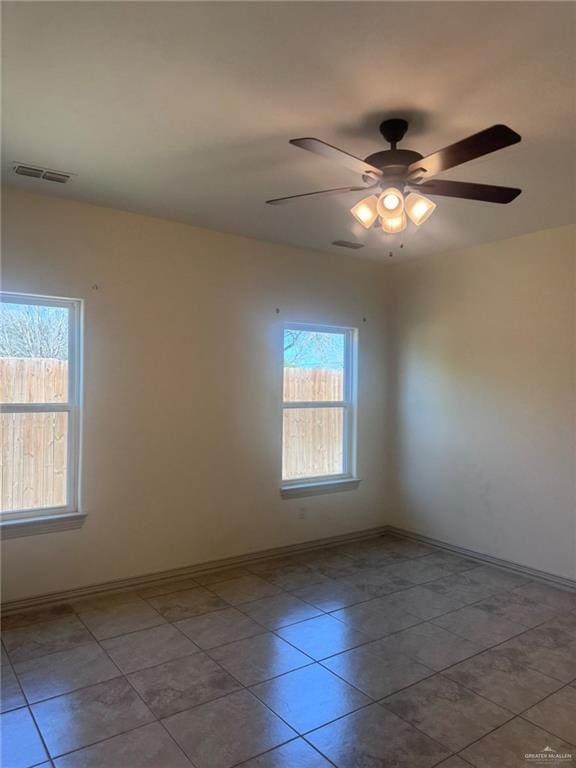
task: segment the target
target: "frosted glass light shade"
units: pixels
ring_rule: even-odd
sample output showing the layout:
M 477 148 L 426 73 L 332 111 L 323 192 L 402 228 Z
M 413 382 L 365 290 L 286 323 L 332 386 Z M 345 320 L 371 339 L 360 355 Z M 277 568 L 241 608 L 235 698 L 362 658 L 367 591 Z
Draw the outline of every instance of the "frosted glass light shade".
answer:
M 412 192 L 406 197 L 405 204 L 405 209 L 408 216 L 415 225 L 419 226 L 429 218 L 436 208 L 436 204 L 424 196 Z
M 403 211 L 399 216 L 391 217 L 381 218 L 381 222 L 383 231 L 388 234 L 395 234 L 401 232 L 406 229 L 407 223 L 406 216 Z
M 404 199 L 401 191 L 393 187 L 391 187 L 384 190 L 378 199 L 377 208 L 378 214 L 383 218 L 398 217 L 403 213 L 404 207 Z
M 374 194 L 360 201 L 351 208 L 351 212 L 354 217 L 364 228 L 369 229 L 374 223 L 378 215 L 377 206 L 378 199 Z

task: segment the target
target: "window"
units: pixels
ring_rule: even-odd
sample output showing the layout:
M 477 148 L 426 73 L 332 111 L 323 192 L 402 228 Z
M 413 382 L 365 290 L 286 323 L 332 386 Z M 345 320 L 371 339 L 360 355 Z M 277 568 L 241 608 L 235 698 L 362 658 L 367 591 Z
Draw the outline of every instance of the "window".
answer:
M 329 484 L 355 479 L 356 387 L 356 329 L 292 324 L 284 327 L 282 489 L 304 486 Z
M 1 455 L 0 478 L 0 518 L 4 529 L 10 529 L 15 524 L 78 514 L 78 484 L 80 408 L 80 335 L 81 301 L 2 293 L 0 297 L 0 437 Z

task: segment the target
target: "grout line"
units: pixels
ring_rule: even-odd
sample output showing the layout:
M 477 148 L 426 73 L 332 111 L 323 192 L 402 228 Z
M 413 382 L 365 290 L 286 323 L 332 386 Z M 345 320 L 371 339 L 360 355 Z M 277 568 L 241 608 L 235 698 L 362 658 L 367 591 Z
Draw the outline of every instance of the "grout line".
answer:
M 55 651 L 51 651 L 47 653 L 29 658 L 22 659 L 11 662 L 12 667 L 16 675 L 15 666 L 21 664 L 45 658 L 49 656 L 53 656 L 57 654 L 75 650 L 81 647 L 85 646 L 90 645 L 97 641 L 92 636 L 92 638 L 76 645 L 70 647 Z
M 460 757 L 466 761 L 464 762 L 471 764 L 467 759 L 463 758 L 461 753 L 468 749 L 475 744 L 476 744 L 499 730 L 509 725 L 514 722 L 514 720 L 518 719 L 522 720 L 528 724 L 533 726 L 536 725 L 525 720 L 519 715 L 515 715 L 514 717 L 509 719 L 495 727 L 480 737 L 464 747 L 456 753 Z M 559 738 L 545 729 L 539 728 L 554 738 Z M 560 739 L 565 743 L 571 744 L 563 739 Z
M 114 738 L 128 734 L 159 721 L 154 714 L 150 711 L 153 716 L 153 719 L 145 723 L 140 724 L 135 727 L 120 731 L 104 738 L 98 739 L 97 740 L 58 754 L 52 757 L 48 751 L 49 759 L 52 761 L 57 760 L 65 756 L 76 753 L 88 748 L 107 742 Z
M 289 741 L 271 748 L 254 756 L 232 766 L 229 768 L 241 768 L 255 759 L 270 753 L 279 748 L 298 741 L 302 742 L 325 760 L 330 765 L 335 767 L 333 768 L 339 768 L 333 761 L 328 758 L 316 748 L 304 739 L 304 737 L 298 734 L 297 736 Z M 298 766 L 289 766 L 286 768 L 298 768 Z
M 336 676 L 343 680 L 343 682 L 350 686 L 365 696 L 366 696 L 370 699 L 369 703 L 347 713 L 346 715 L 340 716 L 326 723 L 319 727 L 306 732 L 301 736 L 305 736 L 305 733 L 309 733 L 313 730 L 317 730 L 326 726 L 335 721 L 355 712 L 357 712 L 373 704 L 380 704 L 382 700 L 376 700 L 374 699 L 363 691 L 358 688 L 353 684 L 343 678 L 340 678 L 340 676 L 336 673 L 324 666 L 325 665 L 321 662 L 328 660 L 326 659 L 331 658 L 334 656 L 340 655 L 340 653 L 345 653 L 349 651 L 347 650 L 353 650 L 354 648 L 349 648 L 351 649 L 346 649 L 346 651 L 342 651 L 326 658 L 321 660 L 316 660 L 316 663 L 323 667 L 325 669 L 329 672 L 336 675 Z M 423 678 L 424 680 L 435 676 L 436 675 L 441 674 L 441 671 L 437 671 L 430 668 L 431 667 L 425 667 L 430 670 L 431 674 Z M 418 682 L 422 682 L 422 680 L 421 680 L 416 683 L 410 684 L 393 692 L 390 696 L 400 692 L 400 691 L 418 684 Z M 370 642 L 375 642 L 382 639 L 387 639 L 385 638 L 391 636 L 389 635 L 388 635 L 381 638 L 377 638 L 374 640 L 368 641 L 367 643 L 363 643 L 358 646 L 355 646 L 355 648 L 358 648 L 362 647 Z M 407 720 L 404 721 L 408 723 L 417 730 L 420 730 L 414 724 Z M 508 722 L 515 717 L 516 717 L 516 713 L 511 713 L 512 715 L 513 716 L 506 721 L 504 722 Z M 426 623 L 426 620 L 423 620 L 412 626 L 418 626 L 418 624 Z M 444 748 L 451 749 L 445 745 L 440 743 L 440 742 L 436 742 L 439 744 Z M 483 652 L 490 649 L 490 648 L 477 652 L 479 653 L 473 655 L 478 655 Z M 398 632 L 390 633 L 391 635 L 393 634 L 397 634 L 404 630 L 399 630 Z M 485 699 L 486 701 L 490 701 L 491 705 L 496 703 L 491 701 L 492 700 Z M 270 708 L 272 712 L 278 716 L 280 715 Z M 485 596 L 478 601 L 476 602 L 481 602 L 481 600 L 487 599 Z M 508 712 L 510 712 L 511 711 L 506 708 L 500 707 L 503 709 Z M 285 674 L 289 674 L 289 672 L 277 676 L 277 677 L 281 677 Z M 471 692 L 475 694 L 482 698 L 480 695 L 473 691 Z M 428 734 L 424 734 L 429 738 L 433 738 Z M 526 628 L 525 631 L 528 631 L 532 628 Z M 298 650 L 302 650 L 298 648 L 297 647 L 297 646 L 292 646 L 294 647 Z M 506 638 L 508 639 L 501 642 L 506 642 L 506 641 L 511 638 Z M 453 610 L 460 610 L 460 608 L 456 609 Z M 423 664 L 422 664 L 422 666 L 427 666 Z M 287 723 L 287 724 L 291 727 L 289 723 Z M 422 731 L 420 732 L 424 733 L 426 732 Z M 505 591 L 510 591 L 508 590 L 502 590 Z M 524 632 L 520 633 L 518 634 L 524 634 L 522 633 Z M 400 590 L 398 591 L 402 591 L 404 590 Z M 463 606 L 461 607 L 465 607 L 467 606 Z M 402 655 L 406 655 L 408 654 L 404 654 Z M 416 661 L 415 659 L 412 660 Z M 377 599 L 379 598 L 374 598 Z M 455 611 L 450 611 L 453 612 Z M 302 622 L 297 622 L 300 623 Z M 544 623 L 546 622 L 541 622 Z M 285 638 L 280 638 L 283 639 Z M 412 657 L 407 657 L 410 658 Z M 417 662 L 420 663 L 422 662 Z M 294 671 L 296 670 L 291 670 Z M 262 681 L 265 682 L 267 681 Z M 253 684 L 256 685 L 258 684 Z M 383 697 L 386 698 L 388 697 Z M 400 718 L 403 719 L 405 718 Z
M 538 729 L 543 731 L 552 737 L 558 739 L 569 746 L 576 747 L 576 744 L 571 742 L 546 728 L 542 726 L 527 719 L 522 715 L 518 715 L 518 719 L 522 720 L 525 723 L 532 727 L 538 728 Z
M 27 709 L 30 716 L 35 726 L 36 730 L 43 745 L 49 762 L 51 763 L 53 758 L 46 742 L 43 734 L 38 722 L 37 721 L 34 713 L 30 705 L 27 705 Z
M 115 666 L 119 673 L 117 677 L 110 679 L 117 680 L 121 677 L 134 691 L 136 695 L 141 701 L 152 716 L 153 720 L 147 723 L 142 724 L 133 728 L 128 729 L 96 741 L 89 744 L 85 744 L 75 749 L 58 755 L 56 759 L 68 754 L 79 751 L 88 747 L 95 746 L 93 745 L 103 743 L 115 737 L 126 734 L 145 726 L 149 725 L 153 722 L 158 722 L 159 719 L 156 715 L 142 698 L 137 690 L 132 685 L 130 681 L 124 673 L 119 669 L 114 660 L 109 656 L 104 648 L 103 648 L 97 640 L 98 644 L 114 666 Z M 93 686 L 86 686 L 81 689 L 76 689 L 76 692 Z M 51 753 L 49 751 L 48 753 L 52 759 Z M 92 685 L 98 685 L 101 683 L 96 683 Z M 104 683 L 109 681 L 101 681 Z
M 516 638 L 548 622 L 553 620 L 553 617 L 550 617 L 537 624 L 530 627 L 525 627 L 522 632 L 519 632 L 518 634 L 504 640 L 494 646 L 489 646 L 491 647 L 481 649 L 478 653 L 474 654 L 471 656 L 461 660 L 460 662 L 457 662 L 457 664 L 461 663 L 470 659 L 477 655 L 479 655 L 488 651 L 496 648 L 512 639 Z M 262 626 L 264 631 L 268 632 L 280 638 L 286 642 L 288 642 L 278 634 L 277 630 L 285 628 L 285 626 L 293 626 L 296 624 L 311 620 L 312 619 L 303 619 L 300 621 L 294 622 L 289 625 L 284 625 L 281 627 L 277 627 L 273 629 L 267 627 L 256 620 L 251 616 L 241 609 L 243 604 L 237 605 L 229 605 L 227 606 L 235 609 L 247 616 L 258 624 Z M 452 613 L 462 608 L 474 605 L 485 600 L 494 595 L 503 593 L 507 593 L 511 592 L 516 588 L 512 587 L 512 588 L 501 590 L 497 590 L 499 591 L 493 593 L 493 595 L 483 597 L 473 603 L 464 604 L 459 608 L 457 608 L 451 611 L 445 613 Z M 318 660 L 311 659 L 311 663 L 302 667 L 296 669 L 302 669 L 307 667 L 316 664 L 320 666 L 325 669 L 326 669 L 322 662 L 333 656 L 339 655 L 353 649 L 346 649 L 345 651 L 341 651 L 328 657 L 324 657 L 326 659 Z M 354 647 L 359 648 L 374 642 L 378 642 L 377 641 L 386 639 L 405 630 L 399 630 L 396 632 L 390 633 L 381 637 L 381 638 L 368 639 L 365 643 L 362 643 L 358 646 Z M 360 711 L 366 707 L 376 703 L 380 704 L 386 698 L 379 700 L 375 700 L 371 697 L 367 697 L 371 699 L 369 703 L 350 712 L 343 716 L 336 718 L 329 722 L 334 722 L 342 717 L 344 717 L 353 712 L 357 712 Z M 77 614 L 76 614 L 82 623 L 86 628 L 90 634 L 94 637 L 95 641 L 109 658 L 109 655 L 106 650 L 101 644 L 101 641 L 95 637 L 89 627 L 87 627 L 81 617 Z M 428 584 L 439 579 L 434 579 L 429 582 L 425 582 L 419 584 L 411 585 L 407 587 L 388 594 L 392 595 L 393 594 L 397 594 L 400 592 L 420 586 L 424 586 L 428 583 Z M 291 592 L 296 591 L 295 589 L 290 590 L 279 587 L 275 585 L 279 590 L 278 594 L 264 597 L 272 597 L 286 595 L 291 595 Z M 198 652 L 203 652 L 210 658 L 222 668 L 223 668 L 225 672 L 235 679 L 233 675 L 215 660 L 211 657 L 208 651 L 212 650 L 214 649 L 207 649 L 205 650 L 198 647 Z M 196 646 L 196 644 L 188 636 L 184 634 L 180 628 L 175 626 L 175 623 L 164 620 L 163 624 L 156 626 L 164 626 L 164 623 L 174 627 L 189 640 Z M 114 660 L 110 657 L 112 662 L 119 672 L 119 676 L 124 677 L 133 689 L 133 687 L 127 677 L 127 674 L 123 673 L 118 667 Z M 441 674 L 449 669 L 451 667 L 447 667 L 442 670 L 431 670 L 431 676 L 426 677 L 422 679 L 428 679 L 434 675 Z M 320 617 L 330 615 L 335 611 L 326 611 L 310 603 L 315 609 L 321 611 Z M 124 731 L 119 734 L 114 734 L 114 736 L 108 737 L 105 739 L 100 740 L 93 743 L 100 743 L 106 741 L 115 736 L 121 735 L 135 729 L 129 729 L 128 731 Z M 366 600 L 352 605 L 358 605 L 366 603 L 371 601 L 381 599 L 378 597 L 370 597 Z M 291 670 L 288 672 L 282 673 L 272 678 L 268 678 L 264 681 L 259 682 L 266 682 L 273 679 L 284 676 L 286 674 L 290 674 L 291 671 L 297 671 L 295 670 Z M 254 696 L 255 694 L 250 690 L 250 686 L 245 685 L 239 681 L 238 682 L 241 687 L 239 690 L 249 690 Z M 562 689 L 569 686 L 569 683 L 565 683 L 562 681 L 557 681 L 564 684 L 558 689 L 550 694 L 550 696 Z M 132 634 L 136 632 L 143 631 L 147 629 L 151 629 L 154 627 L 146 627 L 141 630 L 135 630 L 131 632 L 125 633 L 118 636 L 122 636 L 128 634 Z M 418 626 L 422 624 L 427 623 L 431 621 L 431 619 L 423 619 L 416 624 L 411 626 Z M 467 573 L 465 572 L 449 572 L 446 576 L 458 576 L 463 574 L 461 573 Z M 400 691 L 410 687 L 413 685 L 417 685 L 419 683 L 414 683 L 396 691 L 388 695 L 391 696 Z M 343 681 L 347 684 L 364 695 L 366 696 L 366 694 L 355 686 L 350 684 L 348 681 Z M 45 744 L 44 740 L 35 718 L 34 717 L 34 722 L 35 722 L 42 739 L 42 742 Z M 211 702 L 204 702 L 188 709 L 194 709 L 199 706 L 203 706 L 203 704 L 207 704 Z M 143 700 L 138 691 L 136 693 L 150 711 L 151 711 L 145 701 Z M 202 587 L 211 593 L 217 594 L 207 586 Z M 157 718 L 155 714 L 151 712 L 156 722 L 161 722 L 160 718 Z M 502 724 L 491 730 L 496 730 L 504 725 L 508 722 L 511 722 L 509 720 Z M 217 697 L 217 699 L 212 699 L 209 701 L 215 701 L 220 698 L 224 698 L 224 697 L 230 694 L 225 694 L 221 697 Z M 330 723 L 326 723 L 319 727 L 311 730 L 318 730 L 318 728 L 324 727 Z M 91 745 L 84 745 L 84 746 L 72 751 L 77 751 Z M 519 713 L 513 713 L 513 719 L 516 717 L 520 717 Z M 271 708 L 266 705 L 265 702 L 261 702 L 271 711 L 274 712 Z M 339 579 L 332 579 L 332 581 L 338 583 L 342 586 L 338 580 Z M 338 677 L 340 676 L 331 670 L 327 670 Z M 304 738 L 304 734 L 298 734 L 298 738 Z M 27 707 L 33 717 L 33 714 L 29 705 Z M 411 558 L 406 562 L 416 559 L 420 559 L 420 557 L 415 558 Z M 73 649 L 81 646 L 79 645 L 69 649 L 64 650 L 73 650 Z M 474 693 L 482 698 L 486 698 L 479 694 L 474 691 Z M 483 738 L 493 731 L 491 731 L 480 737 Z M 145 598 L 141 598 L 144 602 L 148 603 L 148 600 Z M 454 633 L 449 631 L 451 630 L 444 630 L 450 632 L 448 633 L 453 634 L 458 637 L 460 637 Z M 403 655 L 409 658 L 413 658 L 407 654 L 403 653 Z M 273 713 L 282 720 L 284 720 L 277 713 Z M 160 666 L 166 662 L 162 662 L 159 664 L 153 666 Z M 70 691 L 65 694 L 59 694 L 62 695 L 66 695 L 74 691 Z M 537 702 L 530 706 L 535 706 L 540 702 Z M 528 711 L 532 707 L 528 707 L 524 712 Z M 488 699 L 485 700 L 491 701 L 492 705 L 496 703 Z M 265 577 L 261 576 L 259 577 L 266 581 Z M 296 649 L 302 653 L 301 649 L 298 648 Z M 255 683 L 251 685 L 254 686 L 260 683 Z M 445 578 L 443 575 L 437 578 Z M 536 601 L 535 601 L 537 605 L 542 605 Z M 349 608 L 353 606 L 345 606 L 345 608 Z M 185 617 L 183 620 L 187 618 L 195 618 L 193 617 Z M 225 643 L 221 645 L 228 645 L 230 643 Z M 52 653 L 58 653 L 62 651 L 56 651 Z M 144 669 L 150 669 L 154 667 L 148 667 Z M 74 690 L 78 691 L 83 689 L 81 688 Z M 541 701 L 549 697 L 545 696 Z M 17 674 L 16 676 L 19 683 L 19 678 Z M 386 597 L 386 594 L 379 597 Z M 189 655 L 195 655 L 196 651 L 195 652 Z M 257 600 L 266 598 L 256 598 Z M 134 670 L 136 671 L 144 671 L 146 670 Z M 311 745 L 312 748 L 315 749 L 314 745 Z M 379 566 L 370 566 L 377 568 Z M 220 647 L 222 646 L 220 645 L 213 648 Z M 292 728 L 288 722 L 287 725 Z M 178 746 L 181 750 L 182 749 L 179 744 Z M 417 659 L 413 659 L 414 661 L 418 661 Z M 91 686 L 83 686 L 84 688 Z M 140 728 L 145 726 L 137 726 Z M 428 738 L 432 738 L 427 734 Z M 47 749 L 47 753 L 49 756 L 49 752 Z M 248 602 L 255 602 L 253 601 L 245 601 Z M 342 608 L 337 608 L 336 611 Z M 200 615 L 207 615 L 205 614 L 197 614 Z M 46 623 L 44 622 L 36 622 L 39 623 Z M 244 639 L 251 639 L 249 638 L 241 638 Z M 469 745 L 463 748 L 466 749 Z M 551 606 L 544 606 L 549 608 Z M 525 720 L 526 723 L 530 721 Z M 180 658 L 186 658 L 185 657 L 178 657 Z M 52 698 L 58 698 L 56 697 L 49 697 Z M 411 723 L 412 727 L 415 726 Z M 387 566 L 381 566 L 382 568 Z M 304 599 L 303 602 L 307 602 Z M 100 610 L 106 610 L 105 608 Z M 439 617 L 431 617 L 433 618 L 437 618 Z M 9 664 L 11 661 L 9 658 Z M 423 662 L 417 662 L 421 664 Z M 117 679 L 116 677 L 111 679 Z M 96 686 L 99 683 L 95 683 Z M 439 614 L 442 615 L 447 615 L 445 614 Z M 30 626 L 35 626 L 33 625 L 27 625 Z M 104 638 L 107 639 L 112 639 L 110 638 Z M 48 655 L 53 655 L 51 654 L 45 654 Z M 36 657 L 39 658 L 44 658 L 42 657 Z M 455 665 L 449 665 L 452 666 L 457 666 Z M 40 702 L 34 702 L 37 703 L 42 703 Z M 187 710 L 181 710 L 184 711 L 189 711 Z M 311 731 L 305 732 L 310 733 Z M 294 739 L 288 740 L 293 741 Z M 470 744 L 475 743 L 474 741 Z M 257 573 L 253 575 L 258 575 Z M 177 591 L 182 591 L 181 589 Z M 550 610 L 555 610 L 554 608 Z M 236 640 L 232 642 L 237 642 Z M 303 655 L 308 655 L 307 653 Z M 425 664 L 421 666 L 426 666 Z M 544 674 L 543 672 L 539 674 Z M 106 682 L 105 680 L 101 682 Z M 228 693 L 233 693 L 232 691 Z M 560 736 L 556 738 L 561 738 Z M 283 743 L 288 743 L 287 741 Z M 267 751 L 272 751 L 271 749 Z M 64 754 L 69 754 L 68 752 Z M 300 589 L 301 587 L 296 588 Z M 276 747 L 271 748 L 275 749 Z M 212 611 L 208 612 L 211 613 Z M 292 645 L 291 643 L 288 644 Z M 467 639 L 468 638 L 462 638 Z M 442 745 L 444 747 L 446 746 Z M 469 569 L 472 570 L 474 569 Z M 346 586 L 348 585 L 343 585 Z M 314 617 L 317 618 L 319 617 Z M 501 617 L 504 618 L 506 617 Z M 19 629 L 21 628 L 16 628 Z M 257 636 L 259 635 L 254 635 Z M 295 647 L 297 646 L 292 646 Z M 540 670 L 535 670 L 538 671 Z M 555 678 L 550 678 L 553 679 Z M 422 681 L 417 681 L 420 682 Z M 507 708 L 502 708 L 505 709 Z M 544 730 L 546 729 L 541 729 Z M 279 746 L 281 745 L 276 745 Z M 263 754 L 265 753 L 260 753 Z
M 383 598 L 388 596 L 395 595 L 402 592 L 415 588 L 419 586 L 423 587 L 424 586 L 445 577 L 438 577 L 438 579 L 434 579 L 427 582 L 424 582 L 420 584 L 416 584 L 405 587 L 390 593 L 386 593 L 382 595 L 376 596 L 369 596 L 366 600 L 353 604 L 350 606 L 345 606 L 343 609 L 349 609 L 357 605 L 363 604 L 371 601 Z M 464 604 L 458 608 L 448 611 L 444 614 L 439 614 L 439 616 L 428 618 L 429 619 L 422 619 L 419 623 L 427 622 L 428 621 L 433 623 L 434 619 L 439 617 L 448 613 L 452 613 L 465 607 L 469 607 L 474 605 L 482 601 L 502 592 L 506 592 L 513 591 L 514 587 L 509 590 L 500 590 L 488 596 L 485 596 L 476 601 L 472 603 Z M 76 616 L 96 641 L 99 642 L 99 638 L 96 637 L 89 627 L 88 627 L 83 619 L 81 614 L 87 613 L 86 611 L 82 611 L 75 614 Z M 214 610 L 223 610 L 227 608 L 234 608 L 239 611 L 246 615 L 253 620 L 260 624 L 261 623 L 254 619 L 243 611 L 241 607 L 244 603 L 236 605 L 229 604 L 225 607 L 219 608 Z M 331 615 L 339 621 L 343 621 L 343 620 L 338 617 L 332 615 L 337 611 L 342 610 L 341 608 L 335 609 L 332 611 L 324 611 L 311 603 L 309 604 L 326 615 Z M 123 636 L 129 634 L 133 634 L 137 632 L 142 631 L 149 628 L 154 628 L 152 627 L 145 627 L 145 628 L 134 630 L 127 632 L 122 633 L 119 635 L 114 635 L 109 638 L 101 638 L 104 639 L 111 639 L 114 637 L 118 637 Z M 276 594 L 269 597 L 279 596 L 283 594 L 291 595 L 291 592 L 278 587 L 279 591 L 277 595 Z M 161 624 L 155 626 L 161 626 L 166 623 L 172 624 L 174 623 L 168 620 L 157 611 L 156 611 L 163 620 Z M 150 606 L 153 610 L 157 610 L 148 601 L 155 598 L 139 598 L 144 602 Z M 217 597 L 221 597 L 219 595 L 208 587 L 203 587 Z M 264 625 L 260 625 L 269 631 L 274 631 L 276 634 L 275 630 L 270 629 Z M 311 619 L 303 619 L 300 621 L 294 623 L 294 624 L 310 620 Z M 246 603 L 250 602 L 254 602 L 258 600 L 258 598 L 255 600 L 245 601 Z M 194 616 L 185 617 L 181 620 L 186 620 L 186 618 L 194 618 Z M 340 584 L 339 580 L 333 579 L 334 582 Z M 452 631 L 451 633 L 458 637 L 461 637 Z M 125 605 L 129 604 L 128 602 L 124 603 L 118 605 Z M 98 610 L 106 611 L 106 607 Z M 372 642 L 375 640 L 373 639 L 366 641 L 368 642 Z M 206 615 L 204 614 L 195 614 L 198 615 Z M 397 634 L 395 632 L 389 634 Z M 451 574 L 454 575 L 461 575 L 459 574 Z M 187 590 L 179 590 L 182 591 L 189 591 Z M 292 624 L 285 626 L 292 626 Z M 376 640 L 382 638 L 375 638 Z M 190 588 L 194 590 L 194 587 Z M 39 623 L 45 623 L 44 621 Z M 417 624 L 416 624 L 412 626 L 417 626 Z M 463 639 L 468 639 L 466 638 L 460 638 Z M 263 597 L 259 599 L 264 599 Z M 115 605 L 111 607 L 116 607 Z M 416 616 L 415 616 L 417 618 L 421 618 Z M 34 626 L 33 624 L 29 626 Z M 275 629 L 280 629 L 279 627 Z M 208 613 L 213 612 L 209 611 Z M 344 621 L 344 623 L 348 623 Z M 53 652 L 55 653 L 59 651 Z M 180 621 L 180 619 L 177 620 Z
M 468 759 L 464 758 L 462 754 L 463 750 L 459 752 L 454 754 L 458 757 L 464 762 L 466 766 L 472 766 L 472 768 L 475 768 L 472 763 L 470 763 Z M 467 747 L 463 748 L 466 749 L 466 748 Z
M 401 540 L 388 532 L 388 526 L 379 526 L 367 530 L 338 535 L 315 541 L 283 546 L 267 550 L 184 567 L 141 576 L 128 578 L 64 591 L 10 601 L 5 607 L 4 617 L 19 613 L 47 609 L 58 605 L 67 604 L 85 597 L 115 593 L 132 590 L 161 581 L 193 578 L 194 576 L 234 568 L 244 568 L 246 564 L 263 562 L 283 556 L 288 557 L 295 557 L 308 553 L 331 551 L 344 545 L 365 542 L 376 542 L 381 539 Z

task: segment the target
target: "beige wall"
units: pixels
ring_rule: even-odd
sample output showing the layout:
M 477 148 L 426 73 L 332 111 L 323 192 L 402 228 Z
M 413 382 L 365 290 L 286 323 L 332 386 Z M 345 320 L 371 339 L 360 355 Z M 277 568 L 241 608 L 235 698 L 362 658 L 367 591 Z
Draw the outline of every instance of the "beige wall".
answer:
M 3 288 L 7 290 L 80 297 L 85 300 L 84 508 L 90 516 L 81 530 L 3 541 L 3 598 L 15 599 L 373 527 L 388 522 L 465 547 L 576 579 L 576 403 L 574 229 L 562 228 L 386 268 L 367 260 L 302 251 L 131 214 L 10 190 L 3 197 Z M 353 325 L 360 328 L 359 490 L 309 498 L 282 500 L 278 492 L 280 465 L 281 324 L 285 319 Z
M 8 190 L 3 199 L 3 289 L 85 299 L 85 398 L 83 464 L 83 499 L 88 518 L 82 529 L 3 541 L 3 597 L 7 600 L 147 573 L 383 525 L 384 476 L 381 470 L 384 450 L 384 330 L 383 267 L 367 260 L 302 251 L 89 205 Z M 348 325 L 360 328 L 359 396 L 359 473 L 363 481 L 358 490 L 300 499 L 281 500 L 278 489 L 280 480 L 281 324 L 285 319 Z
M 395 377 L 389 389 L 389 407 L 395 421 L 389 432 L 390 522 L 429 536 L 566 577 L 576 577 L 575 271 L 574 229 L 561 227 L 460 252 L 408 262 L 390 269 L 391 316 L 394 347 L 390 365 Z

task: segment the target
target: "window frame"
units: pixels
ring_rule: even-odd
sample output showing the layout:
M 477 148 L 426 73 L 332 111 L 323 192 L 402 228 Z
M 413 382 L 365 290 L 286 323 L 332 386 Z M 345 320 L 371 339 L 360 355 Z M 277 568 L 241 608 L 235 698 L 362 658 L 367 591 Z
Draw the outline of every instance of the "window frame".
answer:
M 0 304 L 20 304 L 64 308 L 68 310 L 68 398 L 66 403 L 0 403 L 0 412 L 5 413 L 55 413 L 64 412 L 68 414 L 66 500 L 67 504 L 57 506 L 24 508 L 0 513 L 0 527 L 4 535 L 19 535 L 23 524 L 27 527 L 40 523 L 37 533 L 55 528 L 77 527 L 79 520 L 85 517 L 80 508 L 80 497 L 82 382 L 83 355 L 82 344 L 83 305 L 82 299 L 77 299 L 1 291 L 0 296 Z M 46 528 L 45 523 L 57 524 Z
M 357 484 L 357 374 L 358 352 L 358 329 L 353 327 L 311 323 L 293 322 L 285 322 L 282 327 L 281 428 L 281 491 L 283 495 L 293 495 L 289 492 L 305 491 L 309 489 L 323 490 L 339 486 L 351 486 Z M 308 331 L 312 332 L 340 334 L 344 334 L 344 356 L 343 399 L 338 401 L 285 401 L 283 385 L 284 379 L 284 336 L 286 330 Z M 282 473 L 284 461 L 284 413 L 286 409 L 301 409 L 304 408 L 341 408 L 343 412 L 343 472 L 336 474 L 309 476 L 285 480 Z

